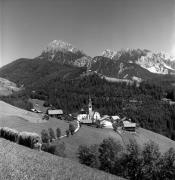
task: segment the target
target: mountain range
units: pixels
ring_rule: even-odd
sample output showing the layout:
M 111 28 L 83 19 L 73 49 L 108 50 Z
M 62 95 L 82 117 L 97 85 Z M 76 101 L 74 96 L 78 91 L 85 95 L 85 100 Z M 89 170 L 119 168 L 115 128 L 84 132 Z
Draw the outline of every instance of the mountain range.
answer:
M 132 79 L 134 76 L 140 78 L 145 79 L 140 71 L 143 71 L 147 76 L 146 70 L 152 73 L 157 74 L 175 74 L 175 58 L 172 57 L 166 54 L 161 52 L 157 53 L 147 50 L 143 49 L 144 50 L 138 49 L 131 49 L 116 51 L 112 51 L 108 49 L 104 50 L 102 54 L 98 56 L 92 58 L 84 53 L 83 51 L 76 48 L 72 45 L 64 42 L 60 40 L 55 40 L 48 44 L 39 57 L 42 59 L 46 59 L 50 61 L 57 62 L 63 64 L 67 64 L 76 66 L 81 67 L 88 67 L 88 69 L 95 71 L 102 74 L 118 78 Z M 110 69 L 110 73 L 107 73 L 108 69 Z
M 161 52 L 157 53 L 144 49 L 129 49 L 116 51 L 112 51 L 108 49 L 104 50 L 100 56 L 91 57 L 85 53 L 81 50 L 68 43 L 64 42 L 60 40 L 54 40 L 46 46 L 41 53 L 41 55 L 33 59 L 22 58 L 0 68 L 0 77 L 6 78 L 20 84 L 31 83 L 31 78 L 28 77 L 28 75 L 32 77 L 36 80 L 42 79 L 46 76 L 50 78 L 54 76 L 66 79 L 66 78 L 73 79 L 74 77 L 78 77 L 83 74 L 95 73 L 100 75 L 105 78 L 112 78 L 118 80 L 128 80 L 140 82 L 146 80 L 155 79 L 160 78 L 161 79 L 168 75 L 173 79 L 175 74 L 175 58 Z

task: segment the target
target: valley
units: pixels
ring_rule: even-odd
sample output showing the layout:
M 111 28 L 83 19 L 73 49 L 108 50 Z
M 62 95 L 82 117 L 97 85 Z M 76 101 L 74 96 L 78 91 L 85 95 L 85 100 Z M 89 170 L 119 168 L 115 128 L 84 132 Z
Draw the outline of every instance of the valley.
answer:
M 20 156 L 20 160 L 16 161 L 19 171 L 23 170 L 28 178 L 33 169 L 26 171 L 26 166 L 22 167 L 19 165 L 28 152 L 28 157 L 34 156 L 32 160 L 26 162 L 35 166 L 42 162 L 43 166 L 39 166 L 37 172 L 33 177 L 38 176 L 38 172 L 46 164 L 51 166 L 51 170 L 49 170 L 54 177 L 63 177 L 57 171 L 61 165 L 60 171 L 67 175 L 67 177 L 81 179 L 82 177 L 77 169 L 75 172 L 70 169 L 70 175 L 67 170 L 63 170 L 65 166 L 73 167 L 75 162 L 76 168 L 87 168 L 76 163 L 81 160 L 78 155 L 80 146 L 90 147 L 94 145 L 100 146 L 107 139 L 111 138 L 120 144 L 123 149 L 122 153 L 126 153 L 128 147 L 132 142 L 138 145 L 140 149 L 145 149 L 145 144 L 151 142 L 158 145 L 158 149 L 162 155 L 171 148 L 175 148 L 175 105 L 167 102 L 175 100 L 174 77 L 174 59 L 159 53 L 152 53 L 147 50 L 134 49 L 122 50 L 115 52 L 107 50 L 100 55 L 92 58 L 82 51 L 69 44 L 62 41 L 55 40 L 48 44 L 39 56 L 32 59 L 21 58 L 0 68 L 1 85 L 0 90 L 0 127 L 7 127 L 22 132 L 24 131 L 36 133 L 43 137 L 43 130 L 46 130 L 46 142 L 41 143 L 42 150 L 47 152 L 39 152 L 25 148 L 20 145 L 13 145 L 9 142 L 1 138 L 0 143 L 5 144 L 9 147 L 13 146 L 13 150 L 20 148 L 23 153 Z M 114 122 L 110 121 L 111 128 L 101 128 L 97 126 L 97 123 L 92 125 L 81 125 L 77 132 L 71 131 L 70 125 L 75 130 L 78 126 L 77 117 L 80 113 L 80 111 L 89 112 L 86 116 L 87 120 L 91 120 L 89 108 L 93 106 L 93 112 L 100 114 L 100 118 L 118 116 L 122 122 L 123 118 L 135 124 L 134 131 L 130 132 L 121 125 L 117 131 L 114 131 L 113 126 Z M 91 175 L 96 179 L 113 179 L 112 175 L 103 174 L 97 178 L 97 174 Z M 49 110 L 56 112 L 62 110 L 63 114 L 58 117 L 58 114 L 49 114 Z M 44 174 L 42 170 L 41 176 L 47 178 L 52 176 L 48 173 Z M 15 170 L 10 169 L 16 176 L 21 177 Z M 91 152 L 90 157 L 96 156 L 95 152 Z M 58 137 L 54 137 L 53 133 L 59 133 Z M 86 106 L 92 98 L 90 106 Z M 56 163 L 54 158 L 58 158 L 58 162 Z M 49 152 L 55 155 L 46 155 Z M 6 164 L 11 161 L 7 158 Z M 97 170 L 93 170 L 95 173 L 99 174 Z M 56 156 L 67 157 L 64 159 Z M 161 99 L 169 99 L 165 102 Z M 16 158 L 20 155 L 15 153 Z M 10 157 L 15 158 L 10 153 Z M 90 168 L 87 173 L 91 173 Z M 87 179 L 91 177 L 87 174 Z M 46 115 L 48 119 L 43 118 Z M 47 132 L 50 133 L 47 138 Z M 52 167 L 54 163 L 56 168 Z M 7 164 L 7 168 L 11 168 Z M 3 150 L 5 152 L 5 145 Z M 127 176 L 119 174 L 124 177 Z

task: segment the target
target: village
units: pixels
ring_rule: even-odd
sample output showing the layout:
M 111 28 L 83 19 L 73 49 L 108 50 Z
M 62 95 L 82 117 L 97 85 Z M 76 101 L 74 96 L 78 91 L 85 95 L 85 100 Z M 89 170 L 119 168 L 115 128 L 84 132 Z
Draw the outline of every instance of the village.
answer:
M 76 121 L 80 124 L 80 128 L 82 125 L 86 125 L 91 127 L 102 128 L 112 129 L 115 131 L 119 132 L 119 133 L 123 131 L 131 132 L 135 132 L 137 125 L 136 123 L 131 121 L 132 120 L 126 117 L 121 118 L 119 115 L 115 115 L 111 116 L 107 115 L 102 115 L 97 111 L 93 110 L 92 100 L 90 96 L 89 97 L 89 101 L 86 110 L 83 108 L 78 112 L 74 114 L 70 114 L 66 115 L 62 109 L 57 109 L 52 106 L 49 107 L 43 115 L 43 120 L 49 120 L 49 117 L 53 117 L 57 118 L 61 120 L 72 121 Z M 38 113 L 43 113 L 39 108 L 36 107 L 30 110 L 33 112 Z M 38 106 L 38 104 L 35 105 Z

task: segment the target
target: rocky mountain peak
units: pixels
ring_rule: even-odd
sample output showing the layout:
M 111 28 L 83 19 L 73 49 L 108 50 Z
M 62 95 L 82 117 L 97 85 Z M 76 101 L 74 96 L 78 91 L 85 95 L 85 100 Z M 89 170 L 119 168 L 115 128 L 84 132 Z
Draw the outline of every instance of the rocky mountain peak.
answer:
M 107 49 L 103 51 L 102 56 L 105 57 L 112 59 L 116 56 L 117 52 L 109 50 L 110 49 Z
M 77 58 L 79 58 L 83 56 L 86 56 L 84 52 L 76 48 L 71 44 L 63 41 L 61 40 L 54 40 L 50 42 L 42 52 L 40 58 L 45 58 L 51 61 L 55 59 L 57 59 L 59 61 L 67 61 L 67 59 L 71 60 Z
M 72 44 L 65 42 L 61 40 L 54 40 L 52 41 L 48 44 L 44 50 L 44 52 L 50 52 L 54 53 L 58 51 L 69 51 L 75 53 L 80 50 L 78 50 L 78 49 L 72 46 Z

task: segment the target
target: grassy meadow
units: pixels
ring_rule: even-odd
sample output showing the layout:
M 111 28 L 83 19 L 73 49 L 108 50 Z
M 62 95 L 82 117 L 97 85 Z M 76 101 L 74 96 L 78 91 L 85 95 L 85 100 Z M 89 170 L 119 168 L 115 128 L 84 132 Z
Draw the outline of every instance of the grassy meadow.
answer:
M 23 179 L 24 180 L 33 180 L 37 179 L 41 180 L 57 180 L 55 179 L 64 180 L 102 180 L 124 180 L 122 178 L 105 173 L 79 164 L 66 158 L 63 158 L 49 154 L 45 152 L 40 152 L 31 149 L 3 139 L 0 139 L 0 147 L 1 145 L 0 154 L 0 179 L 2 180 L 6 179 L 11 180 Z
M 60 128 L 63 135 L 65 134 L 65 130 L 68 129 L 69 125 L 70 124 L 65 121 L 63 121 L 56 118 L 49 118 L 49 120 L 48 121 L 44 120 L 42 120 L 42 115 L 24 110 L 13 106 L 2 101 L 0 101 L 0 127 L 6 127 L 13 128 L 19 131 L 24 131 L 35 132 L 39 134 L 40 134 L 43 129 L 54 128 L 52 129 L 56 130 L 56 128 Z
M 175 141 L 172 140 L 166 137 L 161 135 L 142 128 L 138 128 L 135 133 L 126 132 L 126 131 L 120 134 L 116 132 L 115 132 L 111 129 L 99 129 L 90 127 L 83 125 L 80 129 L 77 134 L 73 135 L 68 138 L 63 138 L 61 141 L 65 142 L 66 148 L 65 152 L 67 157 L 77 160 L 77 151 L 79 146 L 84 144 L 85 145 L 99 144 L 106 138 L 111 137 L 120 142 L 125 148 L 128 143 L 129 145 L 130 140 L 137 142 L 142 148 L 144 144 L 145 143 L 149 141 L 152 141 L 159 145 L 160 151 L 160 152 L 164 153 L 166 151 L 171 147 L 175 148 Z

